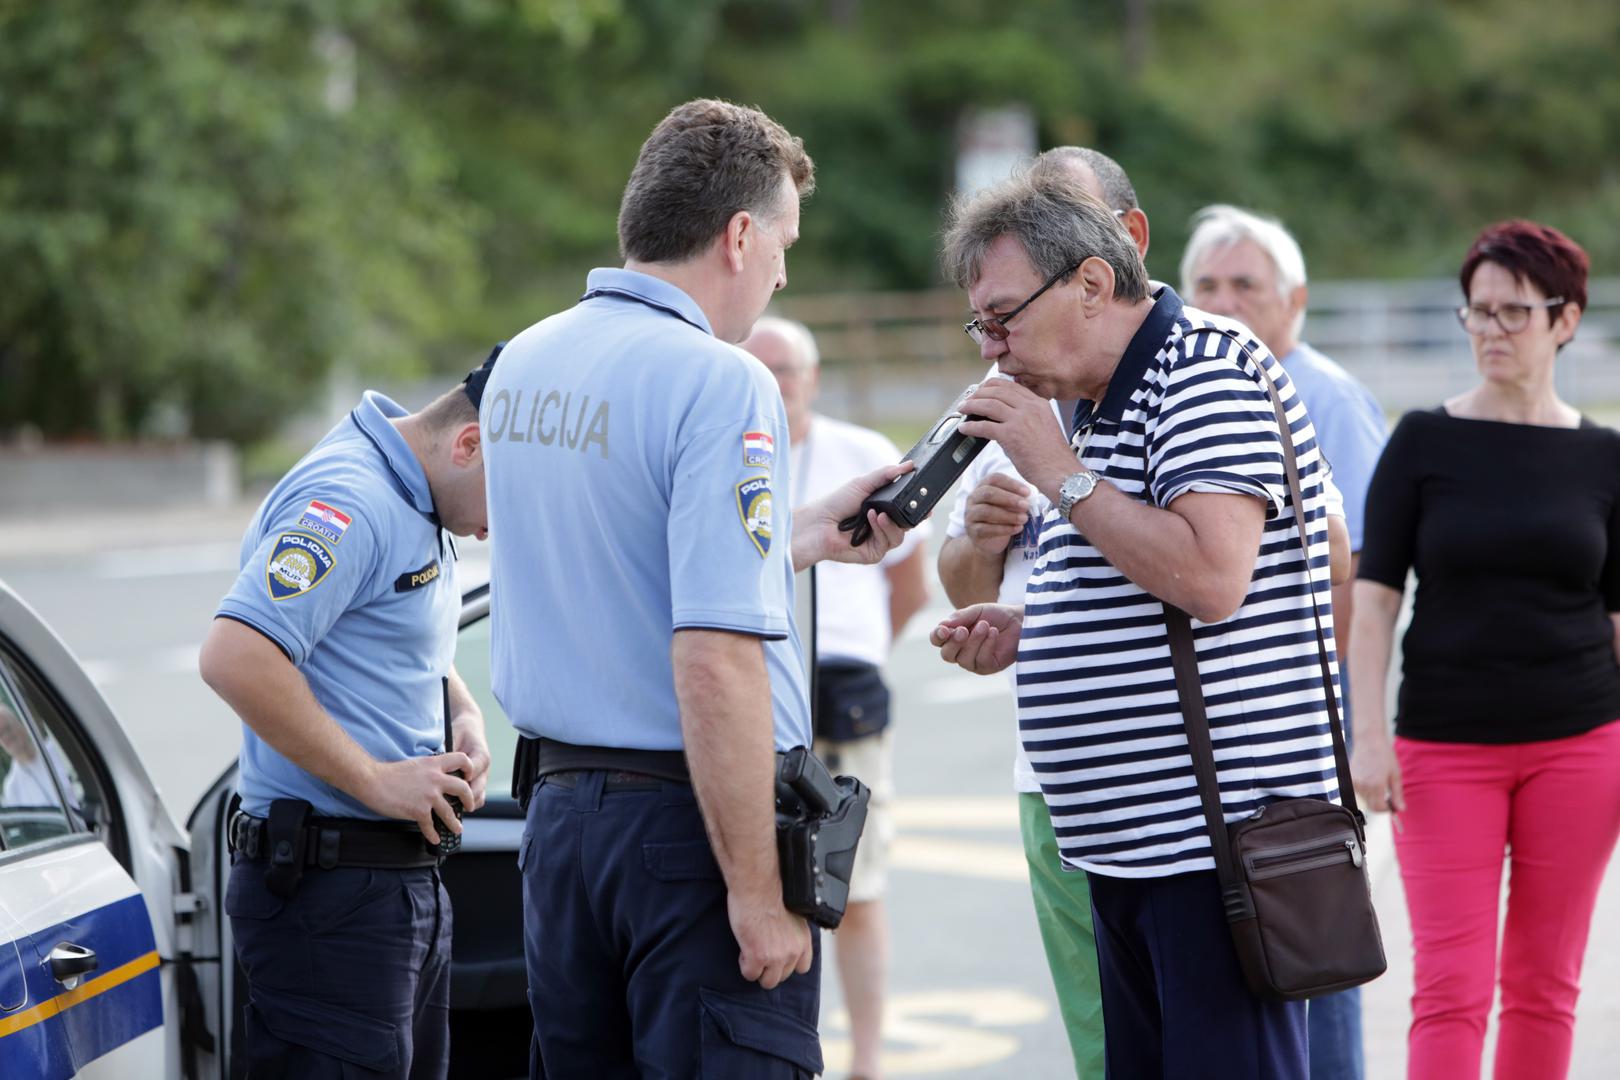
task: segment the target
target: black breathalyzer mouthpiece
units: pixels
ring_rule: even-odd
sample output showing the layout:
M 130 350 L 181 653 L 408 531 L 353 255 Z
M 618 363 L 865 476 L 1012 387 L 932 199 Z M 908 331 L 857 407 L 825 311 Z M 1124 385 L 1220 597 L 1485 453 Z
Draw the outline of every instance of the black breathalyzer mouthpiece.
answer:
M 872 535 L 867 511 L 875 510 L 886 515 L 903 529 L 910 529 L 921 523 L 932 511 L 937 503 L 983 449 L 988 440 L 963 434 L 957 429 L 963 420 L 977 418 L 964 415 L 960 410 L 962 404 L 977 391 L 979 384 L 974 383 L 961 393 L 946 412 L 905 455 L 901 460 L 915 462 L 915 468 L 880 488 L 865 499 L 859 512 L 840 522 L 839 529 L 851 533 L 851 545 L 859 547 Z M 992 367 L 987 377 L 997 369 Z

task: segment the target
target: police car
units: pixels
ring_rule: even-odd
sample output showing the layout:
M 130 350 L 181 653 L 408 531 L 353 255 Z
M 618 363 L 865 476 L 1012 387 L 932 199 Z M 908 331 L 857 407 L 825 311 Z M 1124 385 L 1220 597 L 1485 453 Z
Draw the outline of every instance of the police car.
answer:
M 220 905 L 229 864 L 224 827 L 231 810 L 235 764 L 210 787 L 182 827 L 164 804 L 133 746 L 102 696 L 66 647 L 27 605 L 0 581 L 0 1078 L 227 1078 L 242 1075 L 236 1023 L 245 987 L 234 964 L 230 928 Z M 521 888 L 515 857 L 523 822 L 505 788 L 516 737 L 488 690 L 488 587 L 478 587 L 464 597 L 457 665 L 485 709 L 493 764 L 488 804 L 467 820 L 461 852 L 444 863 L 443 874 L 454 903 L 451 1075 L 508 1076 L 526 1074 L 530 1026 L 522 951 Z

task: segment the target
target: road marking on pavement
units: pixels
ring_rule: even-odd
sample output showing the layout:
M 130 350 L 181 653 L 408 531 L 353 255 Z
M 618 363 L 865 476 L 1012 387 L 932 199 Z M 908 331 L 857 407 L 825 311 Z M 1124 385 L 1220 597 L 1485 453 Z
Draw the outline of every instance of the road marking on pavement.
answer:
M 882 1070 L 889 1075 L 928 1075 L 987 1065 L 1012 1057 L 1021 1047 L 1021 1040 L 1011 1033 L 992 1029 L 1037 1025 L 1051 1013 L 1047 1003 L 1017 988 L 990 987 L 966 990 L 947 990 L 893 995 L 885 1001 L 884 1039 L 886 1047 L 881 1056 Z M 827 1074 L 849 1069 L 852 1052 L 848 1037 L 838 1034 L 821 1040 Z M 824 1031 L 848 1032 L 848 1012 L 841 1008 L 828 1016 Z
M 918 797 L 896 799 L 892 805 L 890 813 L 897 826 L 903 829 L 932 830 L 957 829 L 1018 829 L 1020 825 L 1019 806 L 1016 795 L 1010 793 L 1000 796 Z
M 890 863 L 895 869 L 962 876 L 984 880 L 1021 883 L 1028 881 L 1027 865 L 1020 838 L 1016 839 L 1020 825 L 1017 799 L 1011 794 L 1004 796 L 898 798 L 889 810 L 898 830 L 890 850 Z M 1013 831 L 1015 840 L 1001 842 L 937 835 L 966 831 Z
M 96 555 L 91 564 L 91 575 L 104 580 L 118 580 L 219 573 L 238 570 L 240 563 L 240 543 L 217 542 L 208 544 L 183 545 L 117 550 Z
M 1027 862 L 1021 846 L 901 834 L 893 842 L 890 853 L 890 865 L 896 869 L 951 874 L 995 881 L 1026 882 L 1028 878 Z

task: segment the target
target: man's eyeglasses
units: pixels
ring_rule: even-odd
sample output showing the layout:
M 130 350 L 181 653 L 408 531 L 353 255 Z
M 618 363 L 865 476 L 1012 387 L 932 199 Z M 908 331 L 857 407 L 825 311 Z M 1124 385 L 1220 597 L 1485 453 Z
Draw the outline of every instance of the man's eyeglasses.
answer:
M 1493 318 L 1504 333 L 1513 334 L 1525 329 L 1534 310 L 1558 307 L 1565 302 L 1561 296 L 1533 304 L 1508 303 L 1499 305 L 1493 309 L 1475 305 L 1465 305 L 1456 310 L 1457 319 L 1469 334 L 1484 334 Z
M 1009 333 L 1006 324 L 1065 276 L 1076 270 L 1080 264 L 1074 264 L 1054 274 L 1037 290 L 1025 300 L 1004 315 L 976 318 L 964 324 L 963 331 L 978 345 L 982 345 L 987 339 L 999 342 L 1007 339 Z

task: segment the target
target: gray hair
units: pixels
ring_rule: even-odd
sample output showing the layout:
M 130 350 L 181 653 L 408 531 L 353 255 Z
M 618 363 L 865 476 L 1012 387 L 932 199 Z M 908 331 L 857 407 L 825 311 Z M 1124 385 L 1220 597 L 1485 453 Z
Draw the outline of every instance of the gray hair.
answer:
M 1192 219 L 1193 229 L 1184 252 L 1180 267 L 1182 290 L 1190 295 L 1196 270 L 1206 257 L 1244 239 L 1251 240 L 1269 259 L 1276 270 L 1277 290 L 1286 301 L 1294 289 L 1307 283 L 1305 263 L 1300 246 L 1280 221 L 1226 204 L 1213 204 L 1198 211 Z M 1302 309 L 1289 331 L 1297 340 L 1306 315 Z
M 1137 196 L 1126 172 L 1114 159 L 1092 148 L 1067 145 L 1049 149 L 1038 156 L 1030 167 L 1031 176 L 1042 176 L 1052 172 L 1082 166 L 1094 176 L 1103 201 L 1119 214 L 1139 208 Z
M 1114 298 L 1130 303 L 1147 298 L 1147 274 L 1135 243 L 1109 208 L 1092 196 L 1069 170 L 1025 171 L 970 197 L 959 198 L 953 203 L 943 242 L 942 262 L 946 276 L 960 288 L 969 289 L 979 278 L 987 249 L 1002 235 L 1011 235 L 1019 241 L 1037 272 L 1044 278 L 1055 276 L 1093 257 L 1102 258 L 1114 272 Z
M 801 365 L 808 370 L 819 367 L 819 350 L 813 334 L 803 322 L 774 315 L 763 315 L 755 322 L 750 336 L 764 332 L 773 333 L 782 338 L 796 355 Z

